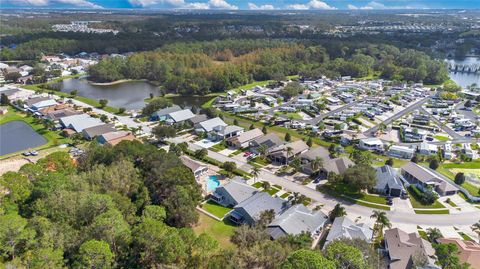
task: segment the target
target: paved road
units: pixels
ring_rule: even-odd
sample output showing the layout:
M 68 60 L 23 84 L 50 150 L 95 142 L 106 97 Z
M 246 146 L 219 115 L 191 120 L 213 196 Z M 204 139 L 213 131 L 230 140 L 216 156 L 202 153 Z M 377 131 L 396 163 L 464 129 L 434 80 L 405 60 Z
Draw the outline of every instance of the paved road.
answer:
M 468 119 L 475 122 L 476 120 L 477 122 L 477 117 L 478 117 L 476 113 L 472 111 L 470 111 L 464 110 L 464 103 L 466 102 L 461 102 L 456 105 L 455 106 L 454 108 L 457 114 L 459 114 L 463 115 Z
M 320 115 L 310 120 L 306 121 L 306 123 L 314 125 L 316 125 L 321 121 L 326 118 L 342 111 L 357 104 L 363 100 L 364 99 L 359 99 L 361 100 L 354 101 L 336 109 L 330 111 L 326 113 Z
M 421 106 L 419 110 L 426 114 L 430 116 L 430 119 L 444 131 L 454 139 L 460 139 L 463 137 L 457 133 L 449 127 L 441 122 L 440 121 L 440 120 L 435 117 L 428 111 L 422 107 Z
M 387 125 L 407 114 L 421 107 L 429 98 L 430 97 L 425 97 L 412 105 L 401 111 L 397 113 L 383 121 L 384 124 Z M 377 132 L 380 124 L 377 125 L 369 129 L 363 133 L 364 135 L 369 136 Z
M 326 195 L 306 186 L 289 180 L 283 177 L 277 176 L 269 170 L 262 168 L 258 180 L 268 181 L 272 184 L 276 184 L 289 191 L 302 194 L 323 205 L 323 210 L 327 212 L 331 210 L 339 202 L 344 206 L 348 214 L 361 216 L 366 219 L 369 219 L 373 209 L 366 207 L 350 203 L 344 200 L 340 201 L 332 197 Z M 454 212 L 457 214 L 445 215 L 429 215 L 415 214 L 411 212 L 391 211 L 387 212 L 387 214 L 392 223 L 417 225 L 434 226 L 438 227 L 445 226 L 451 227 L 453 222 L 456 225 L 470 225 L 480 220 L 480 211 L 472 212 Z M 208 156 L 223 162 L 230 161 L 237 163 L 237 167 L 249 173 L 252 167 L 246 163 L 212 151 L 208 149 Z M 195 144 L 189 143 L 189 149 L 194 150 L 201 149 L 201 147 Z

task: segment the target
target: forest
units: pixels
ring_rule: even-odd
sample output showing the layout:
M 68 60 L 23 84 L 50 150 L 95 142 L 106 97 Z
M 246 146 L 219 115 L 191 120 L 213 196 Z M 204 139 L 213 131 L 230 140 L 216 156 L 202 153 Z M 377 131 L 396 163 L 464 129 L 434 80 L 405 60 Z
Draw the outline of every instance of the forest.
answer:
M 198 214 L 195 208 L 201 200 L 200 190 L 191 171 L 182 164 L 176 154 L 182 154 L 183 145 L 178 145 L 168 153 L 151 145 L 125 141 L 113 147 L 90 144 L 85 154 L 75 161 L 65 152 L 55 152 L 34 163 L 26 164 L 17 172 L 8 172 L 0 177 L 0 267 L 41 269 L 46 268 L 245 268 L 344 268 L 345 263 L 354 266 L 349 268 L 376 268 L 378 255 L 369 244 L 360 240 L 341 240 L 330 244 L 324 251 L 310 250 L 311 240 L 310 235 L 287 236 L 279 240 L 271 241 L 265 229 L 272 217 L 267 211 L 261 216 L 259 224 L 253 227 L 239 226 L 231 238 L 234 248 L 224 249 L 209 234 L 195 234 L 191 227 L 197 223 Z
M 90 79 L 101 83 L 123 79 L 146 79 L 162 85 L 165 92 L 186 95 L 197 94 L 201 95 L 213 92 L 221 92 L 254 81 L 271 80 L 281 80 L 287 76 L 300 74 L 307 77 L 318 78 L 324 75 L 333 78 L 340 76 L 351 76 L 355 78 L 368 78 L 376 75 L 385 79 L 414 82 L 423 82 L 427 84 L 439 84 L 448 79 L 448 73 L 443 63 L 432 59 L 423 52 L 407 49 L 399 49 L 391 45 L 339 43 L 335 46 L 308 45 L 307 42 L 297 42 L 262 39 L 245 39 L 239 40 L 225 39 L 227 40 L 183 43 L 179 42 L 166 45 L 154 51 L 137 53 L 125 58 L 111 58 L 103 60 L 89 69 Z

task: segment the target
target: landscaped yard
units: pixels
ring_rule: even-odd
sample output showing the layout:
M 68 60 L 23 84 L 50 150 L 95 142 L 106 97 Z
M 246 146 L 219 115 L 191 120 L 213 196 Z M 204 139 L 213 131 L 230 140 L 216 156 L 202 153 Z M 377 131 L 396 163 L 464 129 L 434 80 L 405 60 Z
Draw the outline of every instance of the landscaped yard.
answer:
M 279 193 L 279 189 L 272 187 L 271 186 L 268 190 L 264 190 L 262 191 L 266 192 L 272 196 L 276 194 L 278 191 Z
M 256 183 L 252 184 L 253 187 L 258 188 L 262 188 L 263 184 L 264 183 L 260 181 L 258 182 L 254 182 Z
M 390 207 L 386 205 L 386 199 L 383 197 L 369 194 L 361 192 L 356 192 L 352 191 L 350 187 L 342 183 L 336 183 L 334 187 L 327 183 L 320 188 L 320 191 L 336 197 L 342 198 L 355 204 L 378 209 L 386 210 L 390 210 Z
M 226 144 L 224 142 L 220 142 L 222 143 L 219 143 L 211 147 L 211 151 L 212 150 L 217 152 L 223 150 L 227 148 Z
M 283 194 L 279 197 L 285 199 L 289 197 L 291 194 L 290 192 L 287 192 Z
M 264 166 L 269 164 L 271 163 L 268 158 L 266 158 L 258 156 L 258 157 L 253 158 L 251 161 L 252 162 L 257 163 Z
M 460 236 L 462 236 L 463 239 L 467 241 L 475 241 L 475 240 L 466 234 L 462 232 L 458 232 Z
M 222 222 L 214 219 L 200 212 L 199 216 L 199 220 L 196 226 L 193 227 L 194 232 L 198 235 L 202 233 L 205 233 L 216 239 L 223 248 L 233 248 L 233 244 L 230 241 L 230 237 L 234 234 L 234 230 L 235 230 L 237 226 L 227 219 Z
M 435 135 L 437 136 L 433 136 L 434 138 L 440 141 L 448 141 L 449 139 L 448 137 L 439 135 Z
M 213 201 L 209 200 L 207 202 L 202 205 L 202 209 L 203 209 L 208 212 L 219 218 L 223 218 L 226 214 L 232 210 L 231 208 L 228 208 L 221 205 Z
M 407 188 L 407 190 L 409 194 L 411 204 L 414 209 L 442 209 L 446 207 L 437 200 L 432 204 L 431 205 L 423 204 L 420 201 L 416 194 L 409 188 Z
M 446 163 L 441 165 L 437 170 L 440 173 L 449 178 L 453 180 L 456 174 L 460 172 L 464 173 L 466 175 L 471 174 L 480 178 L 480 162 L 477 160 L 474 161 L 456 164 L 457 163 Z M 466 181 L 461 186 L 467 190 L 471 195 L 475 196 L 479 195 L 480 188 L 471 183 Z

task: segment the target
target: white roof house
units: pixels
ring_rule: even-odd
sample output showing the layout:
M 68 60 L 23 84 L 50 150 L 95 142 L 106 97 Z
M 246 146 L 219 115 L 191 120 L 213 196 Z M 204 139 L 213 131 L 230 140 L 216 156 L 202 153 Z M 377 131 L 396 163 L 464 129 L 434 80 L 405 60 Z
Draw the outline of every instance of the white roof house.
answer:
M 391 146 L 388 152 L 388 155 L 393 157 L 400 158 L 408 159 L 412 158 L 415 152 L 415 150 L 411 148 L 404 146 L 396 145 L 392 145 L 394 146 Z
M 383 143 L 380 139 L 376 138 L 367 138 L 365 139 L 360 139 L 359 142 L 359 148 L 365 150 L 383 150 Z
M 47 99 L 49 100 L 44 100 L 36 103 L 31 106 L 32 109 L 35 110 L 39 110 L 46 107 L 54 106 L 58 104 L 55 100 L 51 99 Z
M 223 120 L 218 117 L 217 117 L 198 123 L 197 126 L 194 128 L 197 130 L 208 132 L 209 132 L 213 131 L 215 127 L 222 126 L 227 126 L 227 125 Z
M 349 219 L 345 217 L 339 217 L 334 220 L 329 233 L 326 240 L 325 246 L 334 240 L 341 238 L 356 239 L 356 238 L 364 240 L 370 242 L 373 237 L 373 229 L 367 225 L 363 223 L 355 223 Z
M 195 114 L 192 113 L 190 109 L 185 109 L 183 110 L 175 111 L 168 114 L 168 118 L 170 119 L 166 120 L 173 123 L 178 123 L 195 117 Z
M 60 119 L 60 123 L 66 128 L 69 128 L 74 130 L 77 132 L 82 132 L 84 129 L 104 124 L 100 119 L 90 117 L 88 114 L 81 114 L 79 115 L 74 115 L 66 117 Z

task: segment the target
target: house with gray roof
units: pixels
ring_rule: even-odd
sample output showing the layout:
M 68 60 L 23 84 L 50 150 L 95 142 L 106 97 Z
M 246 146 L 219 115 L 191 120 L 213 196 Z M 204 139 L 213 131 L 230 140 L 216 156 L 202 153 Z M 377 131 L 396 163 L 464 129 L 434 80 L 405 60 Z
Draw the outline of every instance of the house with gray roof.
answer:
M 244 128 L 239 126 L 233 125 L 228 125 L 226 126 L 220 126 L 214 127 L 212 132 L 209 133 L 209 138 L 212 140 L 217 140 L 217 141 L 226 139 L 237 136 L 238 135 L 244 132 Z
M 196 178 L 197 178 L 206 173 L 207 171 L 208 173 L 208 166 L 204 164 L 194 160 L 186 156 L 182 155 L 181 157 L 180 155 L 180 159 L 184 165 L 190 169 L 193 173 L 195 177 Z
M 75 115 L 64 117 L 60 119 L 60 122 L 64 128 L 72 129 L 77 132 L 82 132 L 84 129 L 104 124 L 100 119 L 91 117 L 87 114 L 78 114 L 80 115 Z
M 302 204 L 298 204 L 291 207 L 281 214 L 276 218 L 268 225 L 267 230 L 271 238 L 275 240 L 283 236 L 288 235 L 298 235 L 304 232 L 309 233 L 312 237 L 315 235 L 320 233 L 328 219 L 327 215 L 320 211 L 313 211 L 309 209 Z
M 227 144 L 232 147 L 237 148 L 244 148 L 248 147 L 250 141 L 251 141 L 256 138 L 263 136 L 263 132 L 260 129 L 256 128 L 245 132 L 243 132 L 238 135 L 227 139 Z
M 262 146 L 266 146 L 267 150 L 268 151 L 278 146 L 283 144 L 283 141 L 276 135 L 272 133 L 259 137 L 254 139 L 249 142 L 250 150 L 255 153 L 259 153 L 258 151 L 258 147 Z
M 66 109 L 62 109 L 53 111 L 46 113 L 45 118 L 49 119 L 55 122 L 58 122 L 61 118 L 69 116 L 83 114 L 82 112 L 68 108 L 64 108 Z
M 322 179 L 328 178 L 328 174 L 333 173 L 338 175 L 342 175 L 348 168 L 355 165 L 355 163 L 348 158 L 346 157 L 339 157 L 339 158 L 323 160 L 322 166 L 319 168 L 318 175 L 316 182 L 317 182 Z M 313 171 L 310 163 L 309 163 L 302 165 L 302 172 L 310 175 L 314 172 Z
M 387 165 L 376 168 L 376 184 L 374 188 L 374 191 L 380 194 L 383 194 L 388 196 L 392 196 L 399 197 L 406 192 L 401 181 L 392 167 Z
M 47 97 L 40 96 L 36 97 L 33 97 L 28 99 L 24 101 L 24 106 L 27 108 L 31 107 L 33 105 L 42 101 L 48 100 L 51 98 Z
M 258 192 L 258 189 L 250 185 L 248 185 L 244 179 L 240 177 L 235 177 L 234 179 L 222 186 L 217 187 L 211 195 L 211 199 L 220 204 L 229 207 L 233 207 L 237 205 L 251 197 Z
M 334 221 L 327 236 L 325 246 L 336 239 L 344 238 L 353 239 L 361 239 L 371 243 L 373 236 L 373 229 L 366 224 L 362 223 L 356 223 L 352 221 L 346 217 L 337 217 Z
M 153 113 L 152 114 L 150 118 L 153 120 L 165 121 L 167 117 L 168 114 L 174 112 L 182 110 L 179 105 L 173 105 L 173 106 L 165 108 L 158 110 Z
M 199 123 L 204 121 L 208 120 L 208 117 L 204 114 L 197 114 L 199 115 L 194 115 L 196 116 L 188 120 L 194 125 L 194 126 Z
M 291 160 L 297 156 L 305 152 L 309 149 L 308 145 L 303 141 L 302 140 L 298 140 L 293 142 L 286 144 L 278 146 L 275 148 L 271 149 L 268 155 L 268 156 L 272 161 L 277 163 L 286 164 Z M 288 148 L 291 148 L 291 152 L 288 152 Z
M 194 128 L 197 133 L 201 133 L 205 132 L 208 133 L 213 131 L 215 127 L 222 126 L 227 126 L 227 125 L 223 120 L 218 117 L 210 119 L 200 122 L 195 125 Z
M 99 125 L 83 129 L 82 132 L 84 138 L 88 140 L 92 140 L 98 136 L 107 133 L 116 131 L 114 124 L 101 124 L 103 125 Z
M 41 109 L 49 107 L 58 105 L 58 104 L 55 100 L 51 99 L 46 99 L 48 100 L 43 100 L 39 102 L 32 104 L 30 107 L 32 110 L 37 111 Z
M 190 109 L 183 109 L 185 110 L 181 110 L 169 113 L 166 115 L 166 119 L 165 121 L 170 124 L 176 124 L 181 123 L 185 121 L 195 117 L 195 114 L 192 113 Z
M 453 195 L 458 192 L 458 188 L 448 182 L 445 181 L 442 177 L 431 170 L 425 167 L 423 167 L 413 162 L 409 162 L 401 167 L 401 176 L 407 181 L 411 184 L 415 184 L 420 190 L 425 191 L 429 189 L 430 187 L 440 195 L 442 196 Z
M 262 212 L 269 210 L 273 210 L 276 216 L 284 212 L 289 206 L 289 202 L 283 199 L 270 196 L 267 192 L 258 192 L 254 194 L 254 195 L 235 206 L 233 211 L 230 214 L 230 219 L 234 222 L 238 224 L 243 224 L 254 225 L 259 219 Z
M 414 259 L 418 257 L 423 257 L 427 264 L 416 268 L 428 269 L 441 268 L 435 265 L 435 251 L 431 244 L 416 233 L 411 233 L 409 234 L 397 228 L 385 230 L 384 235 L 385 249 L 388 255 L 388 269 L 406 269 L 415 268 L 414 263 Z

